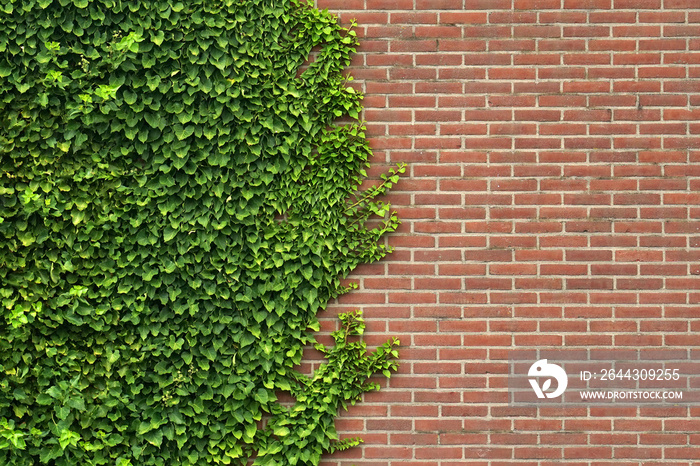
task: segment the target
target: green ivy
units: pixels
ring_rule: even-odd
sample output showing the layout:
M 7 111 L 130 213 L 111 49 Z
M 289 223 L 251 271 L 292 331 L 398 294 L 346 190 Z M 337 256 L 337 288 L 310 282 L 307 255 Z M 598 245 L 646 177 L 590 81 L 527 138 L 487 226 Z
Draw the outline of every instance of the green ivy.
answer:
M 404 167 L 391 171 L 370 189 L 361 189 L 371 153 L 358 120 L 361 96 L 348 86 L 342 73 L 356 47 L 355 33 L 339 26 L 334 16 L 295 0 L 0 0 L 0 465 L 186 465 L 221 464 L 316 465 L 323 452 L 347 448 L 360 440 L 338 441 L 333 425 L 339 409 L 377 386 L 368 377 L 395 369 L 395 340 L 370 353 L 356 336 L 364 330 L 360 313 L 342 314 L 332 349 L 317 344 L 328 360 L 309 377 L 294 370 L 319 327 L 316 315 L 332 299 L 349 290 L 340 283 L 357 265 L 381 259 L 388 251 L 379 238 L 399 224 L 396 216 L 377 198 L 393 186 Z M 292 406 L 277 402 L 282 391 L 296 399 Z M 319 51 L 314 62 L 300 70 L 315 46 Z M 333 122 L 346 115 L 355 123 L 342 126 Z

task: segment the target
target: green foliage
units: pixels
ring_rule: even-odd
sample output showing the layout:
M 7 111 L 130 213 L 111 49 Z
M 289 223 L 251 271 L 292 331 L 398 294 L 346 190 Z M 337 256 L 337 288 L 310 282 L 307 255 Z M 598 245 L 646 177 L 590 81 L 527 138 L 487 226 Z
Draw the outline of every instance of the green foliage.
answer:
M 334 125 L 338 116 L 358 117 L 361 97 L 346 85 L 342 73 L 357 45 L 354 33 L 339 26 L 334 17 L 295 0 L 4 0 L 0 10 L 0 465 L 171 465 L 242 464 L 317 465 L 322 452 L 349 448 L 360 440 L 337 441 L 333 423 L 339 409 L 377 386 L 366 381 L 372 374 L 394 370 L 395 340 L 370 353 L 356 336 L 364 329 L 359 313 L 343 314 L 333 349 L 317 346 L 329 360 L 310 377 L 297 372 L 304 346 L 315 343 L 312 330 L 319 330 L 316 313 L 346 289 L 340 282 L 356 265 L 380 259 L 389 251 L 378 240 L 399 221 L 377 197 L 398 180 L 393 171 L 376 187 L 360 191 L 370 154 L 361 125 Z M 305 71 L 297 72 L 316 45 L 321 52 Z M 290 392 L 296 401 L 291 408 L 276 401 L 281 392 Z

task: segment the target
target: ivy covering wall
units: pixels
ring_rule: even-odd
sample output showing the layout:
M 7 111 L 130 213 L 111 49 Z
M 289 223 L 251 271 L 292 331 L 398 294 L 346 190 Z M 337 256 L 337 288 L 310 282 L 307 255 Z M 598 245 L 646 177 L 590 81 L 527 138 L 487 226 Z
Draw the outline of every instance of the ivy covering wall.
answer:
M 359 264 L 376 260 L 388 253 L 379 240 L 399 222 L 377 197 L 397 181 L 392 171 L 370 189 L 360 189 L 371 154 L 359 124 L 335 125 L 337 117 L 360 115 L 360 96 L 347 86 L 341 73 L 356 45 L 354 33 L 340 27 L 333 16 L 294 0 L 5 0 L 0 2 L 0 463 L 4 465 L 191 465 L 214 464 L 318 464 L 321 453 L 357 444 L 354 440 L 336 442 L 333 421 L 339 409 L 376 386 L 367 377 L 394 369 L 395 340 L 370 353 L 354 336 L 363 332 L 359 313 L 343 314 L 332 349 L 316 345 L 329 359 L 311 377 L 294 371 L 318 326 L 315 315 L 333 298 L 348 290 L 339 281 Z M 316 45 L 321 47 L 317 58 L 303 73 L 298 71 Z M 276 401 L 280 392 L 289 392 L 297 402 L 290 407 Z

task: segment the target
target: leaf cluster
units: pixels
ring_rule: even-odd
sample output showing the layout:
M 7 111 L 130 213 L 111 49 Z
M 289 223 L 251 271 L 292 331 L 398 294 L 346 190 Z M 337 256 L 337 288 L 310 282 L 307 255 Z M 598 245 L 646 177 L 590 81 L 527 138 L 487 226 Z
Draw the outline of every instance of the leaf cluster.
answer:
M 236 464 L 317 465 L 323 452 L 346 448 L 358 441 L 337 442 L 332 422 L 339 409 L 376 386 L 366 381 L 374 373 L 394 370 L 395 340 L 370 353 L 352 337 L 363 329 L 360 314 L 343 314 L 333 349 L 321 347 L 329 361 L 309 377 L 295 370 L 318 328 L 316 313 L 345 290 L 340 281 L 359 264 L 378 260 L 388 252 L 379 237 L 397 227 L 398 219 L 378 197 L 396 181 L 402 166 L 369 191 L 360 192 L 370 154 L 361 124 L 335 125 L 338 116 L 358 117 L 362 100 L 341 75 L 357 43 L 354 32 L 340 27 L 334 17 L 297 0 L 6 0 L 0 3 L 0 463 L 4 465 L 167 465 Z M 280 392 L 290 392 L 297 402 L 289 409 L 277 401 Z M 302 73 L 298 72 L 315 46 L 321 52 Z

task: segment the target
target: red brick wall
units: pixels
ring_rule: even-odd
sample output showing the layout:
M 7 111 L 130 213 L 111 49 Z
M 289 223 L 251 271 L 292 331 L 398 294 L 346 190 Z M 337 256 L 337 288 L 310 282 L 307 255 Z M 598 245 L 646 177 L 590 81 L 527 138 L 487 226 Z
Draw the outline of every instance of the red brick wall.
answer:
M 356 17 L 362 45 L 350 71 L 365 94 L 365 115 L 377 163 L 408 162 L 408 173 L 390 197 L 404 223 L 388 240 L 396 252 L 384 261 L 358 269 L 352 278 L 361 285 L 330 308 L 326 328 L 334 324 L 329 315 L 340 310 L 363 309 L 368 323 L 368 341 L 374 345 L 393 335 L 401 338 L 401 368 L 381 392 L 370 394 L 337 422 L 343 436 L 362 435 L 365 445 L 327 458 L 326 465 L 588 465 L 691 465 L 700 462 L 700 406 L 638 407 L 510 408 L 506 402 L 507 351 L 514 348 L 600 348 L 675 347 L 700 352 L 700 108 L 700 0 L 317 0 L 318 6 L 338 13 L 344 22 Z

